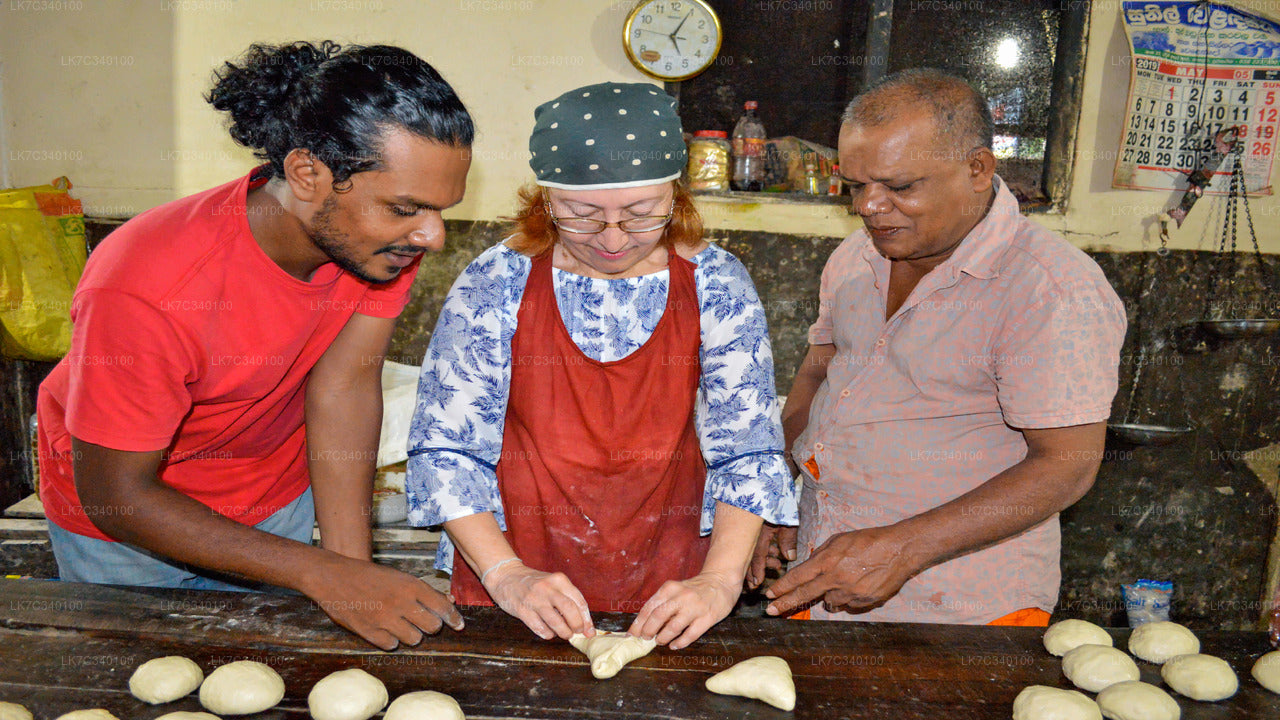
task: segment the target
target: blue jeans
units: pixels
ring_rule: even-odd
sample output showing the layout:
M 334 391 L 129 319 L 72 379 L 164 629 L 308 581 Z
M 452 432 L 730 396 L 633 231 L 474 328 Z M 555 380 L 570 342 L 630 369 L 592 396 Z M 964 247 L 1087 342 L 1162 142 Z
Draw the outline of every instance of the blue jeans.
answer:
M 75 582 L 207 590 L 290 592 L 274 586 L 232 577 L 177 562 L 138 547 L 121 542 L 111 542 L 72 533 L 49 521 L 49 535 L 62 581 Z M 253 527 L 263 531 L 311 545 L 315 519 L 312 491 L 308 488 L 302 495 Z

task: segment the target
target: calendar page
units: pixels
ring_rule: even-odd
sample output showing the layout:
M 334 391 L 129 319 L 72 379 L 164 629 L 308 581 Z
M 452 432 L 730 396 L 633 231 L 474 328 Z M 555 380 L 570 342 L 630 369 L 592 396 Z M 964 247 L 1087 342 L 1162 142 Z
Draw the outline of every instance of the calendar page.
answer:
M 1122 10 L 1133 61 L 1124 130 L 1113 178 L 1113 187 L 1158 190 L 1186 190 L 1186 176 L 1204 161 L 1212 161 L 1214 134 L 1235 127 L 1241 147 L 1245 184 L 1251 195 L 1270 195 L 1273 158 L 1280 135 L 1280 24 L 1223 4 L 1176 0 L 1123 1 Z M 1216 171 L 1208 194 L 1225 194 L 1232 161 L 1228 158 Z

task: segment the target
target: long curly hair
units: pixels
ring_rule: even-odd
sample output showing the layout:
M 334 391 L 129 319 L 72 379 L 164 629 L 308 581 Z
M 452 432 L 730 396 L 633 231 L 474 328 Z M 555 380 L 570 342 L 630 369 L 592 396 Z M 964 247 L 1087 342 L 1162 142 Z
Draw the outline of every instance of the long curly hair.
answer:
M 214 73 L 214 85 L 205 98 L 215 109 L 229 113 L 231 138 L 270 164 L 272 177 L 283 177 L 285 157 L 294 149 L 307 149 L 330 169 L 338 190 L 348 189 L 350 175 L 381 168 L 382 143 L 389 128 L 403 128 L 420 137 L 458 147 L 471 146 L 475 133 L 472 118 L 453 90 L 431 65 L 407 50 L 390 45 L 343 47 L 331 41 L 316 43 L 302 42 L 280 45 L 253 44 L 237 62 L 228 62 Z
M 529 257 L 535 257 L 553 248 L 559 237 L 557 229 L 545 209 L 544 192 L 540 186 L 529 182 L 517 191 L 517 210 L 513 216 L 502 218 L 509 224 L 508 231 L 514 235 L 507 244 L 512 249 Z M 682 182 L 676 181 L 674 185 L 674 202 L 672 218 L 659 241 L 669 252 L 677 247 L 695 247 L 703 238 L 703 222 L 691 194 Z

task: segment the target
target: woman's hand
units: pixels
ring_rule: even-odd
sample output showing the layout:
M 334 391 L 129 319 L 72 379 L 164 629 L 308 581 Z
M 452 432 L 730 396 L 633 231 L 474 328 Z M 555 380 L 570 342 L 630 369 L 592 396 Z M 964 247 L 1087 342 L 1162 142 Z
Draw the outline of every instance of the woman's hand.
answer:
M 643 638 L 655 638 L 658 644 L 667 645 L 674 650 L 682 649 L 696 640 L 710 628 L 729 614 L 742 591 L 742 578 L 733 579 L 724 574 L 713 572 L 704 572 L 685 581 L 667 581 L 645 604 L 627 632 Z
M 595 635 L 588 605 L 582 594 L 563 573 L 546 573 L 528 567 L 518 560 L 497 565 L 485 577 L 483 585 L 497 605 L 505 611 L 523 621 L 535 634 L 544 639 L 558 636 L 566 640 L 575 633 Z

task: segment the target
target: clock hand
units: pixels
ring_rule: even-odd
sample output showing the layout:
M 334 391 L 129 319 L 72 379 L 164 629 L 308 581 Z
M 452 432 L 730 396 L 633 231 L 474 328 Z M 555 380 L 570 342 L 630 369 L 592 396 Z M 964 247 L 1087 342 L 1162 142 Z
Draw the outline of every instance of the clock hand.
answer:
M 690 10 L 668 37 L 670 38 L 676 50 L 677 55 L 681 55 L 676 36 L 679 31 L 694 11 Z
M 676 27 L 671 34 L 674 40 L 674 37 L 679 31 L 683 25 L 688 19 L 692 13 L 691 9 Z

